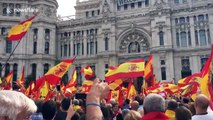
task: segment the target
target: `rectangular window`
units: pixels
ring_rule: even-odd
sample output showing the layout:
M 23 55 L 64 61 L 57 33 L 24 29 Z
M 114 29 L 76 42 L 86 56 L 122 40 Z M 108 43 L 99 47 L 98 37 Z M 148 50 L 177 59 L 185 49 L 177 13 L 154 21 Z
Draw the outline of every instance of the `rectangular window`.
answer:
M 98 51 L 98 44 L 96 40 L 95 42 L 95 51 L 96 55 Z
M 193 18 L 194 22 L 198 21 L 197 20 L 197 17 L 195 15 Z
M 141 8 L 142 6 L 142 2 L 138 2 L 138 8 Z
M 84 43 L 82 43 L 82 55 L 84 55 Z
M 76 44 L 74 44 L 73 51 L 73 56 L 77 55 L 76 54 Z
M 89 13 L 90 12 L 86 11 L 86 17 L 89 17 Z
M 164 34 L 161 30 L 159 33 L 160 46 L 163 46 L 164 44 Z
M 188 31 L 188 43 L 190 47 L 191 45 L 191 33 L 192 32 Z
M 107 36 L 105 39 L 105 51 L 108 51 L 108 43 L 109 41 Z
M 133 3 L 131 3 L 131 9 L 134 9 L 135 8 L 135 4 Z
M 90 43 L 87 43 L 87 54 L 88 56 L 89 52 Z
M 127 10 L 128 9 L 128 5 L 126 3 L 124 6 L 124 10 Z
M 117 6 L 117 10 L 120 11 L 121 9 L 121 7 L 119 6 Z
M 49 42 L 45 42 L 45 54 L 49 54 Z
M 31 70 L 32 74 L 31 72 L 32 78 L 34 80 L 36 80 L 36 76 L 37 68 L 37 64 L 32 64 L 32 72 Z
M 197 47 L 199 45 L 198 36 L 198 32 L 199 31 L 195 30 L 195 40 Z
M 69 57 L 71 54 L 71 47 L 69 43 L 69 49 L 68 47 L 69 51 L 68 50 L 69 53 Z
M 99 15 L 100 14 L 100 10 L 99 9 L 97 14 Z
M 161 74 L 162 80 L 166 80 L 166 67 L 161 67 Z
M 209 58 L 201 58 L 201 71 L 202 69 L 203 68 L 205 64 L 208 59 Z
M 108 64 L 105 64 L 105 75 L 108 71 L 108 67 L 109 68 Z
M 149 5 L 149 0 L 145 0 L 145 6 L 148 7 Z
M 94 53 L 94 42 L 91 42 L 90 45 L 90 54 L 93 55 Z
M 81 44 L 79 43 L 77 43 L 77 55 L 80 55 L 81 51 Z
M 37 54 L 37 42 L 33 42 L 33 54 Z
M 198 17 L 198 21 L 204 21 L 204 15 L 199 15 Z
M 6 41 L 6 53 L 11 53 L 12 51 L 12 42 L 11 42 L 7 40 Z
M 64 47 L 64 56 L 67 57 L 67 44 L 65 44 Z
M 176 33 L 176 43 L 178 47 L 180 46 L 179 35 L 179 33 Z
M 211 30 L 207 29 L 208 39 L 208 44 L 211 44 L 211 38 L 210 31 Z
M 93 10 L 92 12 L 92 17 L 96 16 L 95 15 L 95 12 Z

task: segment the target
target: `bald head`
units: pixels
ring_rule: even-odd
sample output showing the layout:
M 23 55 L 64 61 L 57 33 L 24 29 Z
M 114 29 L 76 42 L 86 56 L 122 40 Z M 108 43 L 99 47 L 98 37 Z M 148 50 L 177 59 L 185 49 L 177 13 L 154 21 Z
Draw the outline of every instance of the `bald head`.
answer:
M 133 110 L 137 111 L 139 107 L 139 103 L 137 101 L 133 101 L 131 104 L 131 106 L 132 110 Z
M 202 94 L 200 94 L 200 96 L 199 94 L 195 100 L 195 108 L 198 108 L 202 110 L 207 110 L 207 109 L 209 105 L 209 101 L 208 97 Z

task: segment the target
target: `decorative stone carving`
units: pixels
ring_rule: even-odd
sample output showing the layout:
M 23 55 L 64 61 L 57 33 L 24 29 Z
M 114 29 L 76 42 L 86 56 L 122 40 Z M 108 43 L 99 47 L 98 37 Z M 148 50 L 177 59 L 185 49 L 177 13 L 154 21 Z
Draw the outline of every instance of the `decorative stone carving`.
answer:
M 149 44 L 147 39 L 143 34 L 138 31 L 136 31 L 131 33 L 130 33 L 124 36 L 121 41 L 119 49 L 120 49 L 120 53 L 128 53 L 129 49 L 129 45 L 132 49 L 131 48 L 130 52 L 132 51 L 133 53 L 135 49 L 135 52 L 138 52 L 138 50 L 141 51 L 147 51 L 149 48 Z M 130 45 L 131 43 L 131 47 Z M 141 48 L 138 48 L 139 47 Z
M 110 12 L 110 8 L 108 3 L 107 0 L 104 0 L 102 11 L 102 13 L 104 17 L 108 17 L 108 16 Z

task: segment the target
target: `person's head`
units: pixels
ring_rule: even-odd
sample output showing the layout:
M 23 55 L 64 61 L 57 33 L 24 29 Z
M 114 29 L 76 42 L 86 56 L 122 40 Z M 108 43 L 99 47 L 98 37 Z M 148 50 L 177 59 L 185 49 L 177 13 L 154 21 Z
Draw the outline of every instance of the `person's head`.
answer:
M 175 112 L 176 120 L 191 120 L 192 115 L 191 114 L 190 110 L 183 106 L 180 107 L 175 110 Z
M 182 101 L 184 104 L 188 104 L 190 102 L 189 98 L 185 97 L 182 99 Z
M 44 101 L 42 100 L 36 100 L 35 103 L 38 109 L 37 109 L 36 113 L 41 113 L 42 111 L 42 107 L 44 103 Z
M 112 109 L 114 112 L 119 111 L 119 105 L 120 104 L 116 103 L 112 105 Z
M 195 111 L 194 103 L 190 103 L 189 106 L 189 107 L 190 112 L 191 110 L 192 116 L 196 114 L 196 109 Z
M 124 105 L 129 105 L 130 104 L 130 100 L 128 99 L 126 99 L 124 103 L 126 104 Z
M 30 114 L 36 112 L 37 108 L 37 107 L 34 102 L 34 101 L 30 99 L 22 93 L 14 91 L 6 90 L 1 90 L 0 93 L 0 116 L 2 116 L 6 117 L 10 119 L 17 120 L 21 120 L 26 118 L 30 116 Z
M 124 120 L 140 120 L 141 118 L 141 114 L 139 112 L 131 110 L 132 111 L 130 111 L 125 115 Z
M 64 98 L 61 102 L 61 108 L 63 111 L 67 111 L 69 109 L 70 103 L 70 99 L 68 98 Z
M 207 112 L 207 109 L 209 105 L 209 101 L 208 97 L 202 94 L 201 94 L 197 96 L 194 103 L 195 108 L 196 112 L 197 115 L 197 112 Z
M 157 94 L 149 94 L 149 95 L 145 97 L 143 106 L 144 110 L 144 114 L 146 114 L 150 112 L 164 112 L 165 110 L 165 101 L 163 97 Z
M 178 106 L 178 103 L 173 99 L 169 101 L 168 104 L 167 109 L 171 110 L 175 110 Z
M 135 99 L 137 102 L 138 100 L 139 105 L 143 105 L 143 100 L 140 96 L 136 96 Z
M 43 104 L 42 111 L 43 118 L 46 120 L 52 120 L 53 119 L 55 115 L 57 110 L 57 106 L 55 102 L 52 100 L 48 100 L 50 101 L 47 101 Z
M 131 109 L 137 111 L 139 107 L 139 103 L 137 101 L 133 101 L 131 104 Z
M 74 106 L 75 105 L 79 105 L 79 100 L 75 99 L 73 101 Z
M 106 120 L 111 120 L 112 119 L 112 115 L 110 110 L 112 109 L 110 109 L 106 106 L 101 106 L 101 110 L 104 118 Z

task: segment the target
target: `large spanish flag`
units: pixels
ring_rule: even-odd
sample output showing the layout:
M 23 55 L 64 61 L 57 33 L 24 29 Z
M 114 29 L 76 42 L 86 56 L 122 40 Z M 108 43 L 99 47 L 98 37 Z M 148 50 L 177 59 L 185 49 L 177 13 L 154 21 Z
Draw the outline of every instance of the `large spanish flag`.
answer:
M 105 78 L 107 81 L 108 82 L 113 81 L 117 79 L 126 78 L 134 78 L 139 77 L 144 75 L 144 64 L 145 64 L 143 59 L 138 59 L 140 60 L 135 60 L 131 61 L 121 64 L 115 68 L 111 69 L 106 73 Z
M 72 63 L 74 62 L 75 58 L 71 59 L 65 60 L 61 62 L 55 66 L 50 69 L 44 76 L 38 79 L 38 80 L 43 81 L 47 81 L 50 85 L 54 85 L 58 84 L 60 80 L 68 70 Z
M 8 40 L 9 41 L 17 41 L 22 39 L 27 32 L 31 26 L 32 22 L 35 17 L 34 15 L 32 18 L 31 16 L 31 18 L 16 25 L 10 29 L 8 33 L 8 38 L 7 36 Z

